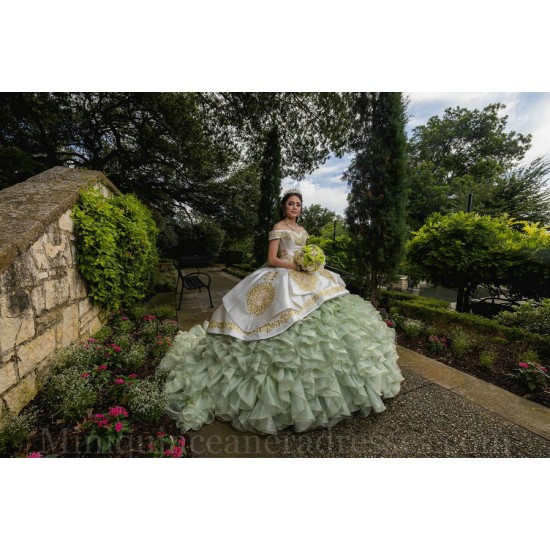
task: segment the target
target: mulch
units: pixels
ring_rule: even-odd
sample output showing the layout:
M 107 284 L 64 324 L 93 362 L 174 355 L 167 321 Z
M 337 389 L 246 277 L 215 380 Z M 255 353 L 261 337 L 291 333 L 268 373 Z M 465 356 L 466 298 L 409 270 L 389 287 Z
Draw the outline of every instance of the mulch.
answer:
M 550 389 L 537 393 L 532 394 L 528 392 L 527 388 L 516 379 L 510 376 L 517 367 L 516 359 L 513 352 L 505 346 L 500 346 L 494 349 L 496 355 L 493 367 L 483 367 L 478 357 L 483 349 L 476 348 L 459 358 L 455 357 L 450 349 L 445 349 L 440 352 L 432 352 L 426 336 L 409 338 L 397 328 L 397 343 L 402 346 L 464 372 L 520 396 L 550 408 Z

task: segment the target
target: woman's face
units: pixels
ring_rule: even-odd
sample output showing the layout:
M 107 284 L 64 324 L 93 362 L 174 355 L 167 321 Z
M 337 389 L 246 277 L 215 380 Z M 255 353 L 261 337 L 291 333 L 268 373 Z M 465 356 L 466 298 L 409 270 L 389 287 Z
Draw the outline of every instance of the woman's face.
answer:
M 285 216 L 290 219 L 295 219 L 301 214 L 302 206 L 302 202 L 300 198 L 296 195 L 292 195 L 286 200 L 285 205 Z

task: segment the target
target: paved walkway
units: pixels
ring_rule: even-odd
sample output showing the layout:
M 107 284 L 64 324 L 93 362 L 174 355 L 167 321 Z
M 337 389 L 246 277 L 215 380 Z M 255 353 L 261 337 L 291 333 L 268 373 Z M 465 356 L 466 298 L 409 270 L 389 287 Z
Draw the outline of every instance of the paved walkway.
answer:
M 367 417 L 354 416 L 341 422 L 333 428 L 318 429 L 297 434 L 290 429 L 280 432 L 275 436 L 263 436 L 235 430 L 228 423 L 216 421 L 196 432 L 190 432 L 192 453 L 198 457 L 550 457 L 550 409 L 532 402 L 398 345 L 399 365 L 405 378 L 400 394 L 387 402 L 387 410 L 379 415 L 372 414 Z M 209 319 L 214 309 L 210 308 L 207 292 L 185 291 L 178 316 L 182 330 Z M 214 308 L 220 306 L 222 297 L 240 280 L 216 268 L 207 270 L 212 278 L 212 297 Z M 155 297 L 155 303 L 174 302 L 173 293 Z

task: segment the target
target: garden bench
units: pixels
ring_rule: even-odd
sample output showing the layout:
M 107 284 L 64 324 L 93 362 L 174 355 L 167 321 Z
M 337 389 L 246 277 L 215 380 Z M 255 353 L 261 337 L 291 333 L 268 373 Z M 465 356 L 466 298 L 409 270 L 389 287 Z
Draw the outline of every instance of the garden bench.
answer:
M 175 292 L 176 300 L 180 281 L 182 282 L 177 310 L 180 309 L 184 289 L 191 290 L 198 290 L 202 293 L 202 288 L 206 288 L 209 295 L 210 307 L 213 307 L 210 290 L 211 278 L 209 274 L 200 271 L 200 267 L 206 267 L 211 264 L 212 256 L 200 255 L 194 255 L 190 256 L 181 256 L 173 260 L 173 262 L 178 274 L 177 282 Z M 182 270 L 186 268 L 195 268 L 198 273 L 191 273 L 187 274 Z M 201 276 L 205 278 L 201 280 Z

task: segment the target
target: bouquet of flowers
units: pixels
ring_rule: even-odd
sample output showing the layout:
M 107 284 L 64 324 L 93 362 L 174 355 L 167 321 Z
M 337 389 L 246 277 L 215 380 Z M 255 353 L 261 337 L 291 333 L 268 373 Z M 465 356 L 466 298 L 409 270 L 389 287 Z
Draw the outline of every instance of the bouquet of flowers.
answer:
M 301 271 L 312 272 L 317 271 L 323 268 L 325 263 L 325 256 L 323 251 L 318 245 L 307 245 L 295 254 L 294 259 L 298 267 Z

